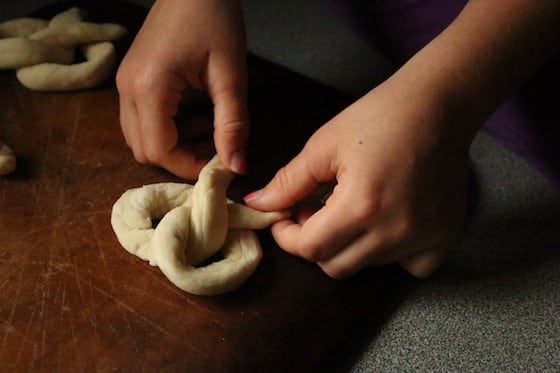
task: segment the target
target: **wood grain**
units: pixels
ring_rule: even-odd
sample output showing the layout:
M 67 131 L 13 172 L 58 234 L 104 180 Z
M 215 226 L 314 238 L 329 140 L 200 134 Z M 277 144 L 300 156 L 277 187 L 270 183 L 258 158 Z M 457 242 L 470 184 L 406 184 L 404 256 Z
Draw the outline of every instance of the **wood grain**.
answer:
M 162 170 L 137 164 L 126 146 L 119 127 L 118 95 L 112 82 L 93 90 L 70 93 L 38 93 L 27 90 L 16 81 L 13 72 L 0 72 L 0 137 L 16 152 L 18 164 L 16 173 L 0 179 L 0 371 L 264 371 L 306 371 L 323 367 L 344 366 L 358 350 L 360 338 L 369 334 L 390 313 L 387 285 L 409 280 L 396 268 L 371 269 L 345 281 L 330 280 L 313 264 L 291 256 L 279 249 L 266 231 L 259 233 L 265 258 L 252 278 L 236 292 L 211 298 L 189 295 L 177 289 L 155 268 L 127 253 L 118 243 L 110 225 L 111 204 L 127 189 L 149 183 L 180 180 Z M 348 98 L 279 67 L 253 57 L 250 61 L 252 134 L 250 158 L 251 172 L 247 177 L 237 179 L 231 187 L 231 197 L 237 199 L 245 193 L 264 184 L 281 165 L 297 152 L 312 131 L 349 102 Z M 143 9 L 132 8 L 125 12 L 122 7 L 114 18 L 121 16 L 143 18 Z M 101 19 L 105 7 L 91 9 Z

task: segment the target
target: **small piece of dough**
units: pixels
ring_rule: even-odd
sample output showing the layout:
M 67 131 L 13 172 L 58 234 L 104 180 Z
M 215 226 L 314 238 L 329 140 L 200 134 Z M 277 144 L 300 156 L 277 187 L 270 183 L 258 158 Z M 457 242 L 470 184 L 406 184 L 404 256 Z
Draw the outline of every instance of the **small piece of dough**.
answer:
M 226 199 L 226 190 L 233 176 L 231 172 L 224 168 L 216 155 L 201 172 L 197 183 L 193 186 L 187 184 L 171 183 L 153 184 L 126 191 L 114 204 L 111 219 L 111 223 L 119 241 L 126 250 L 160 268 L 170 281 L 183 290 L 193 294 L 212 295 L 230 291 L 238 287 L 251 275 L 261 259 L 262 253 L 257 237 L 252 230 L 264 228 L 289 216 L 289 212 L 260 212 Z M 202 267 L 195 267 L 219 250 L 224 254 L 224 259 Z M 161 218 L 155 229 L 152 222 Z
M 0 175 L 4 175 L 10 173 L 14 171 L 16 167 L 16 158 L 10 147 L 0 141 Z
M 0 38 L 13 37 L 27 37 L 32 34 L 40 30 L 45 28 L 49 25 L 49 21 L 41 19 L 25 17 L 11 20 L 0 23 Z
M 108 78 L 117 62 L 117 57 L 115 49 L 112 43 L 107 42 L 93 44 L 87 45 L 82 48 L 86 61 L 78 64 L 67 65 L 52 63 L 47 63 L 39 64 L 18 69 L 16 73 L 19 81 L 25 86 L 30 89 L 40 91 L 60 91 L 77 90 L 91 88 L 101 83 Z
M 37 41 L 19 37 L 9 37 L 11 38 L 0 39 L 0 69 L 15 69 L 39 64 L 48 62 L 64 64 L 71 63 L 74 58 L 74 51 L 71 49 L 55 46 L 45 44 Z

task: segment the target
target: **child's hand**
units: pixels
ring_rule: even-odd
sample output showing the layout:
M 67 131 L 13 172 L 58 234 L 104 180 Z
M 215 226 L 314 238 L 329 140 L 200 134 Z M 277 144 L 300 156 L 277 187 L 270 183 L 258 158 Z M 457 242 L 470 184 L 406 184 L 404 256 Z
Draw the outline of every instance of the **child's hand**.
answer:
M 440 266 L 450 245 L 456 237 L 464 222 L 466 198 L 468 148 L 471 138 L 450 138 L 445 129 L 455 124 L 447 122 L 444 113 L 429 108 L 434 106 L 421 98 L 413 101 L 398 87 L 389 88 L 386 82 L 352 105 L 321 128 L 312 136 L 300 154 L 281 170 L 265 188 L 246 197 L 247 204 L 255 209 L 276 210 L 292 207 L 320 183 L 336 179 L 338 184 L 324 206 L 315 213 L 297 216 L 295 221 L 285 220 L 275 224 L 272 229 L 275 240 L 286 251 L 318 263 L 327 274 L 336 278 L 345 277 L 367 266 L 397 262 L 415 276 L 427 276 Z
M 508 1 L 507 5 L 481 0 L 470 0 L 453 23 L 417 53 L 385 82 L 330 121 L 313 135 L 300 154 L 281 170 L 265 188 L 246 197 L 247 205 L 262 210 L 281 210 L 296 204 L 320 183 L 336 179 L 338 184 L 324 207 L 312 214 L 300 214 L 295 222 L 287 220 L 274 224 L 272 232 L 279 245 L 287 251 L 316 262 L 332 277 L 344 277 L 366 266 L 397 262 L 415 276 L 427 276 L 441 265 L 448 247 L 458 234 L 465 218 L 468 150 L 475 133 L 486 117 L 540 66 L 558 51 L 557 37 L 560 14 L 560 2 L 552 0 L 533 2 L 526 0 Z
M 248 118 L 246 100 L 246 67 L 245 62 L 246 50 L 243 21 L 239 4 L 234 0 L 167 0 L 156 2 L 121 65 L 117 75 L 117 84 L 120 96 L 121 126 L 127 142 L 139 162 L 162 166 L 180 177 L 194 179 L 208 159 L 200 159 L 189 149 L 178 145 L 178 133 L 174 119 L 183 91 L 189 87 L 206 90 L 214 104 L 214 140 L 217 151 L 225 166 L 239 173 L 245 172 L 245 150 L 248 132 Z

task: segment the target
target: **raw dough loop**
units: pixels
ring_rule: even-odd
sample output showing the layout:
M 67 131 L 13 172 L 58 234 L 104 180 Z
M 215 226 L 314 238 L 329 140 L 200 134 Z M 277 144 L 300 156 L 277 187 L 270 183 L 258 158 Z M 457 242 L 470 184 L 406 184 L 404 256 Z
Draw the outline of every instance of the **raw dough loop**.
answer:
M 197 183 L 193 186 L 188 184 L 172 183 L 153 184 L 126 191 L 113 206 L 111 223 L 119 241 L 126 250 L 155 266 L 159 267 L 170 281 L 186 292 L 203 295 L 214 295 L 233 290 L 242 284 L 254 271 L 262 256 L 262 250 L 253 229 L 262 229 L 289 216 L 288 212 L 261 212 L 231 201 L 226 198 L 226 190 L 234 174 L 224 168 L 216 155 L 201 172 Z M 211 257 L 219 251 L 224 255 L 223 259 L 201 267 L 195 267 Z M 160 219 L 158 226 L 153 228 L 154 222 Z
M 40 91 L 63 91 L 84 89 L 94 87 L 102 83 L 110 74 L 117 61 L 117 57 L 115 49 L 112 43 L 108 42 L 103 42 L 86 45 L 81 47 L 82 52 L 87 61 L 76 64 L 66 65 L 55 63 L 43 63 L 18 69 L 16 73 L 17 77 L 21 84 L 30 89 Z
M 86 89 L 98 85 L 108 78 L 117 62 L 116 50 L 111 42 L 120 38 L 127 34 L 127 30 L 123 26 L 112 23 L 105 23 L 101 24 L 82 21 L 85 14 L 80 8 L 72 8 L 55 16 L 49 21 L 32 18 L 22 18 L 0 23 L 0 69 L 17 69 L 17 76 L 20 82 L 29 89 L 44 91 L 57 91 Z M 73 64 L 76 46 L 82 53 L 87 61 Z
M 14 69 L 41 64 L 46 62 L 50 62 L 64 64 L 68 64 L 72 62 L 74 58 L 74 50 L 45 44 L 38 41 L 25 38 L 15 37 L 0 39 L 0 69 Z

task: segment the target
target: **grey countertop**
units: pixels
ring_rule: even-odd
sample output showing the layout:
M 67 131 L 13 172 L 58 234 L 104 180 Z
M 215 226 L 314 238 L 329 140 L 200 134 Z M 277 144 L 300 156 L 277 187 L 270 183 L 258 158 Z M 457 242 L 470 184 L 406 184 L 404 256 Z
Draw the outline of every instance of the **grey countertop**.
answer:
M 363 338 L 367 341 L 362 351 L 356 351 L 356 360 L 349 371 L 560 371 L 560 210 L 560 193 L 541 175 L 529 166 L 525 161 L 501 146 L 482 131 L 476 138 L 471 149 L 471 158 L 476 177 L 476 202 L 466 230 L 442 269 L 427 280 L 416 282 L 395 296 L 395 305 L 389 318 Z M 245 0 L 250 47 L 255 53 L 350 94 L 358 94 L 370 88 L 391 71 L 383 58 L 345 28 L 343 24 L 330 13 L 324 1 L 299 1 L 268 2 Z
M 389 317 L 377 329 L 360 336 L 367 339 L 363 349 L 355 351 L 355 362 L 347 369 L 354 372 L 376 371 L 560 371 L 560 228 L 560 193 L 524 161 L 499 145 L 485 133 L 479 133 L 472 147 L 471 156 L 476 178 L 476 202 L 466 230 L 442 269 L 429 279 L 415 282 L 401 292 Z M 244 0 L 250 49 L 256 54 L 348 93 L 359 94 L 383 78 L 390 70 L 382 58 L 349 32 L 329 12 L 321 1 L 297 1 L 267 2 L 256 0 Z M 25 14 L 50 1 L 27 0 L 14 2 L 0 1 L 0 21 Z M 136 0 L 138 4 L 149 5 L 151 1 Z
M 560 319 L 557 314 L 560 303 L 560 237 L 558 230 L 560 219 L 560 194 L 523 161 L 498 145 L 488 135 L 480 134 L 472 146 L 472 161 L 478 177 L 479 198 L 472 218 L 463 237 L 442 269 L 432 277 L 418 283 L 403 296 L 389 319 L 371 339 L 353 367 L 353 371 L 558 371 L 560 367 Z

